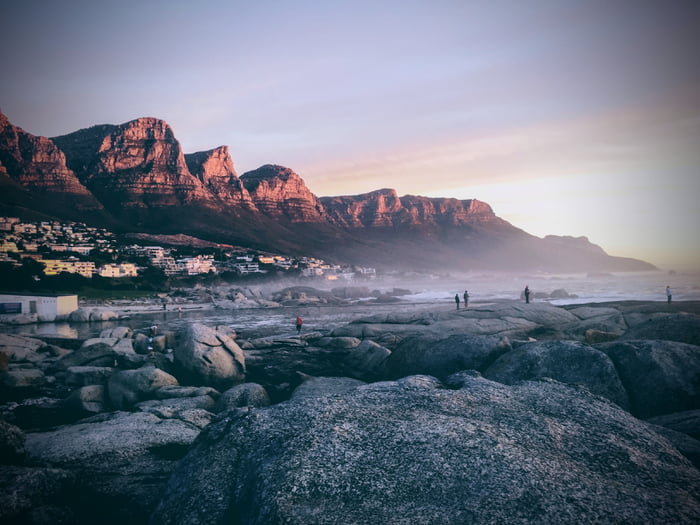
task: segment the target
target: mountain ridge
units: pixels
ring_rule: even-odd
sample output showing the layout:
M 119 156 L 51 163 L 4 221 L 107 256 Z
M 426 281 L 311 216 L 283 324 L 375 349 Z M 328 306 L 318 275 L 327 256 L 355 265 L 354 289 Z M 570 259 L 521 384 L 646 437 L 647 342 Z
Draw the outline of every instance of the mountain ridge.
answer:
M 31 135 L 13 124 L 0 112 L 0 212 L 41 214 L 113 227 L 118 231 L 160 234 L 186 234 L 203 239 L 293 255 L 309 255 L 340 262 L 410 269 L 450 270 L 461 269 L 572 271 L 627 271 L 656 269 L 645 261 L 611 256 L 587 239 L 551 236 L 537 238 L 496 216 L 489 204 L 474 199 L 434 198 L 415 195 L 399 196 L 394 189 L 384 188 L 357 195 L 316 197 L 298 174 L 288 167 L 267 164 L 238 176 L 227 145 L 185 154 L 170 125 L 160 119 L 145 116 L 119 125 L 101 124 L 52 138 Z

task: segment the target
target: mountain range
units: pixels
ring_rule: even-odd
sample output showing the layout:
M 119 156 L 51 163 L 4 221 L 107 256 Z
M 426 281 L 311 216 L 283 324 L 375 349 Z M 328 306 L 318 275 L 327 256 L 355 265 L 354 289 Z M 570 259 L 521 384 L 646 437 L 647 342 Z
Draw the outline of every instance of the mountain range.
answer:
M 358 195 L 318 197 L 311 192 L 298 174 L 286 167 L 269 164 L 238 176 L 227 146 L 185 155 L 169 124 L 157 118 L 141 118 L 119 125 L 99 125 L 53 138 L 32 135 L 15 126 L 0 112 L 0 214 L 32 219 L 51 218 L 79 221 L 124 233 L 185 234 L 207 240 L 284 254 L 314 256 L 332 261 L 399 269 L 440 271 L 507 270 L 566 272 L 636 271 L 656 269 L 653 265 L 640 260 L 611 256 L 584 237 L 533 236 L 495 215 L 490 205 L 474 199 L 432 198 L 411 195 L 399 196 L 394 189 L 381 189 Z

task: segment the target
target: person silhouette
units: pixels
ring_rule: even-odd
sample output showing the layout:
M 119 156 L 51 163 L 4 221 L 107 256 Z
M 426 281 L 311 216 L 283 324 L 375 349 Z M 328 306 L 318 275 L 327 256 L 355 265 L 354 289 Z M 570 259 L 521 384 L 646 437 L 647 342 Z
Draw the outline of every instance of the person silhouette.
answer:
M 469 295 L 467 290 L 465 290 L 463 296 L 464 303 L 464 307 L 467 308 L 468 306 Z
M 524 296 L 525 298 L 526 304 L 529 304 L 530 294 L 529 286 L 526 285 L 524 292 Z
M 455 294 L 455 297 L 456 309 L 459 310 L 459 306 L 460 302 L 459 294 Z
M 671 304 L 672 300 L 672 295 L 670 287 L 667 285 L 666 289 L 667 303 L 670 304 Z

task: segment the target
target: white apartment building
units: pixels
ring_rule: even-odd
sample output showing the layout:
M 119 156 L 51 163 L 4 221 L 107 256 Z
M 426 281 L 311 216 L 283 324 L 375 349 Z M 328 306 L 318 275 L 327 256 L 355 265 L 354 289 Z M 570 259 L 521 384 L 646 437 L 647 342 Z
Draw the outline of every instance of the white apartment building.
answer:
M 181 272 L 186 275 L 194 275 L 210 273 L 214 273 L 217 271 L 213 264 L 213 256 L 207 256 L 197 255 L 199 256 L 179 259 L 176 261 Z
M 41 262 L 45 265 L 44 274 L 47 275 L 57 275 L 63 272 L 79 274 L 90 279 L 95 271 L 95 266 L 94 262 L 63 260 L 43 259 Z
M 180 267 L 173 257 L 167 256 L 161 257 L 156 257 L 149 259 L 152 265 L 162 269 L 167 276 L 174 275 L 180 272 Z
M 23 234 L 37 234 L 37 228 L 35 224 L 29 223 L 15 223 L 12 228 L 14 233 Z
M 82 255 L 89 255 L 92 250 L 94 249 L 94 245 L 72 245 L 67 249 L 70 251 L 78 253 Z
M 102 277 L 110 278 L 131 277 L 135 277 L 138 273 L 136 265 L 132 263 L 121 263 L 119 264 L 106 264 L 100 267 L 96 272 Z
M 242 263 L 237 263 L 232 266 L 242 275 L 245 275 L 253 273 L 264 273 L 260 269 L 258 263 L 248 262 L 240 262 Z
M 11 217 L 0 217 L 0 231 L 11 232 L 14 224 L 19 223 L 19 218 Z

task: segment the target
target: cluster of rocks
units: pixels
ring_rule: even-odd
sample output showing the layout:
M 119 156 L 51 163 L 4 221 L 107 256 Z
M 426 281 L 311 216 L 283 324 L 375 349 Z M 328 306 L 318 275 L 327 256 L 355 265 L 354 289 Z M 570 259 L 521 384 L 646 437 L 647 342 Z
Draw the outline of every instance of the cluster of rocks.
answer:
M 411 294 L 410 290 L 395 288 L 386 291 L 382 291 L 363 286 L 354 286 L 336 287 L 328 291 L 305 286 L 293 286 L 273 293 L 272 299 L 283 306 L 331 305 L 342 305 L 359 302 L 368 303 L 383 303 L 400 301 L 400 296 Z
M 267 299 L 261 291 L 248 288 L 243 288 L 236 287 L 222 290 L 216 289 L 209 290 L 209 291 L 214 308 L 221 309 L 236 309 L 259 308 L 268 308 L 281 306 L 277 301 Z
M 33 523 L 90 522 L 107 513 L 107 522 L 158 523 L 321 523 L 414 522 L 424 523 L 545 522 L 571 523 L 610 521 L 696 523 L 700 518 L 700 324 L 696 303 L 669 309 L 646 303 L 557 307 L 546 304 L 507 303 L 455 311 L 417 311 L 369 316 L 329 331 L 241 340 L 229 328 L 191 324 L 184 333 L 150 337 L 118 327 L 71 350 L 16 336 L 1 336 L 0 361 L 4 400 L 0 438 L 3 483 L 12 488 L 0 505 L 0 518 Z
M 143 522 L 156 503 L 173 466 L 216 413 L 243 404 L 262 406 L 271 403 L 262 387 L 243 383 L 245 376 L 245 357 L 234 339 L 236 333 L 225 327 L 210 328 L 200 324 L 192 324 L 177 339 L 174 333 L 149 336 L 124 327 L 111 329 L 71 350 L 26 337 L 0 334 L 0 393 L 2 397 L 0 443 L 4 465 L 0 469 L 3 485 L 13 489 L 0 496 L 0 520 L 36 523 L 76 522 L 94 522 L 95 513 L 105 506 L 113 511 L 110 520 Z
M 290 286 L 267 295 L 262 290 L 246 287 L 218 288 L 204 289 L 199 291 L 200 295 L 206 296 L 206 302 L 210 302 L 216 309 L 232 310 L 239 309 L 308 306 L 340 306 L 358 302 L 371 303 L 383 303 L 400 301 L 400 296 L 411 294 L 409 290 L 395 288 L 387 291 L 371 290 L 367 287 L 359 286 L 336 287 L 329 290 L 323 290 L 307 286 Z
M 47 318 L 35 313 L 11 314 L 5 314 L 0 317 L 0 324 L 11 325 L 24 325 L 45 322 L 57 322 L 61 321 L 76 322 L 96 322 L 118 320 L 119 316 L 116 312 L 103 308 L 93 308 L 81 307 L 71 312 L 70 314 L 61 316 L 54 316 Z

